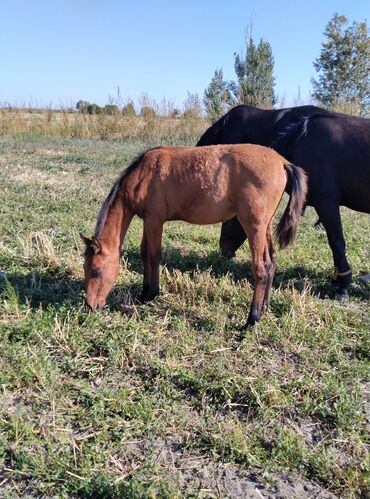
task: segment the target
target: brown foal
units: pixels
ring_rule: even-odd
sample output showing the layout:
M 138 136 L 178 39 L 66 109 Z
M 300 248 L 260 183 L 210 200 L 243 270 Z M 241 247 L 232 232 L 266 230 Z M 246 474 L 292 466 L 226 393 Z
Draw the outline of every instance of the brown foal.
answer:
M 152 300 L 159 292 L 159 268 L 161 260 L 161 245 L 163 225 L 166 221 L 181 220 L 195 224 L 214 224 L 237 216 L 248 237 L 252 259 L 252 266 L 255 283 L 253 298 L 246 326 L 251 326 L 257 322 L 268 305 L 271 286 L 275 270 L 276 253 L 274 248 L 272 226 L 273 217 L 288 182 L 290 198 L 276 231 L 280 247 L 285 247 L 294 239 L 299 218 L 305 203 L 307 184 L 305 175 L 299 167 L 294 166 L 273 150 L 262 146 L 249 144 L 196 147 L 162 147 L 151 149 L 140 156 L 130 165 L 113 186 L 100 211 L 94 235 L 91 239 L 81 236 L 86 244 L 84 268 L 85 274 L 86 304 L 93 310 L 106 304 L 106 299 L 118 276 L 119 272 L 121 246 L 133 216 L 138 215 L 144 222 L 141 251 L 144 267 L 144 275 L 141 301 Z

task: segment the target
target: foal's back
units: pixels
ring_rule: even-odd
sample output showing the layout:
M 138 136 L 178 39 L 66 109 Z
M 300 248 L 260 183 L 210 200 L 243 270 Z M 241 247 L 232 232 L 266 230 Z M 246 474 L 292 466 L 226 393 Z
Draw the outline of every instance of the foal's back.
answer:
M 202 224 L 218 223 L 235 215 L 243 204 L 246 209 L 252 206 L 266 212 L 270 218 L 280 200 L 286 184 L 286 175 L 284 169 L 285 159 L 273 150 L 262 146 L 251 144 L 237 144 L 233 145 L 218 145 L 199 147 L 161 147 L 150 150 L 145 154 L 138 168 L 131 173 L 127 183 L 127 190 L 132 208 L 141 217 L 154 216 L 163 220 L 184 220 L 191 223 Z

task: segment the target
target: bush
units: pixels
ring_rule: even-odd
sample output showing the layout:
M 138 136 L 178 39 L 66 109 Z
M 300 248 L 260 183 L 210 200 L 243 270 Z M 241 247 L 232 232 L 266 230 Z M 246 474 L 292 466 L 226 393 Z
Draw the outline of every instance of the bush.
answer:
M 108 105 L 105 105 L 102 111 L 105 113 L 103 114 L 111 115 L 115 115 L 119 114 L 120 110 L 118 106 L 116 105 L 110 104 L 106 104 Z
M 79 112 L 86 113 L 88 110 L 89 102 L 81 100 L 79 100 L 76 104 L 76 108 Z
M 131 117 L 136 116 L 136 113 L 134 105 L 132 102 L 128 102 L 123 108 L 122 111 L 122 115 L 127 117 Z
M 102 108 L 96 104 L 94 103 L 90 104 L 88 104 L 87 110 L 88 114 L 92 115 L 93 114 L 100 114 L 102 110 Z
M 181 116 L 181 113 L 179 109 L 178 108 L 174 108 L 171 113 L 170 116 L 173 118 L 177 118 Z
M 148 106 L 143 106 L 141 109 L 141 116 L 146 119 L 154 118 L 156 114 L 154 109 L 152 107 Z

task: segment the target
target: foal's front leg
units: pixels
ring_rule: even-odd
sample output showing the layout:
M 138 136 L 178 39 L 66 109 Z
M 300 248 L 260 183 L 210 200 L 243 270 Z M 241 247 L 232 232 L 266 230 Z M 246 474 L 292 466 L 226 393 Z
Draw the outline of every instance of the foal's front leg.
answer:
M 143 229 L 143 235 L 140 250 L 141 248 L 141 256 L 143 263 L 144 270 L 143 281 L 143 286 L 142 291 L 139 297 L 139 302 L 143 302 L 147 301 L 147 296 L 149 291 L 151 278 L 151 271 L 150 264 L 148 256 L 148 244 L 145 232 L 145 229 Z
M 159 294 L 159 275 L 160 271 L 159 268 L 162 257 L 161 244 L 163 228 L 163 223 L 156 220 L 148 219 L 144 219 L 144 234 L 142 244 L 142 256 L 144 264 L 144 275 L 142 297 L 142 301 L 149 301 Z

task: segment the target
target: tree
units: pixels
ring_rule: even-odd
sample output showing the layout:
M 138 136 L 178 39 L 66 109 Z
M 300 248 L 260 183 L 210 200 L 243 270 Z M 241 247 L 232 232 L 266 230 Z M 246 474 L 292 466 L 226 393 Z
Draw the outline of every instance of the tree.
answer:
M 253 105 L 264 108 L 271 108 L 276 104 L 277 98 L 274 91 L 275 79 L 273 75 L 274 61 L 270 44 L 261 39 L 258 45 L 255 45 L 253 39 L 250 35 L 246 41 L 246 55 L 234 53 L 234 66 L 237 77 L 237 83 L 233 82 L 231 87 L 235 96 L 237 103 Z
M 140 113 L 143 118 L 148 120 L 153 119 L 156 115 L 155 110 L 150 106 L 143 106 L 141 107 L 141 111 Z
M 76 108 L 78 111 L 82 113 L 86 113 L 88 109 L 89 103 L 88 101 L 80 100 L 76 103 Z
M 103 113 L 109 115 L 118 115 L 120 112 L 120 110 L 118 106 L 114 104 L 106 104 L 102 110 Z
M 366 22 L 354 22 L 350 26 L 348 18 L 336 13 L 327 25 L 324 34 L 327 39 L 323 44 L 320 55 L 313 64 L 318 74 L 318 80 L 312 79 L 313 95 L 321 105 L 330 109 L 343 108 L 344 104 L 352 104 L 354 109 L 357 104 L 360 115 L 368 115 L 370 110 L 370 40 Z
M 134 105 L 132 101 L 130 101 L 123 107 L 122 111 L 122 115 L 127 117 L 131 117 L 136 116 L 136 113 Z
M 93 114 L 100 114 L 102 110 L 102 108 L 98 105 L 94 103 L 89 103 L 87 107 L 87 110 L 88 114 L 92 115 Z
M 233 105 L 233 101 L 228 82 L 224 81 L 222 69 L 216 70 L 208 88 L 204 92 L 203 102 L 207 116 L 208 116 L 213 123 L 224 114 Z
M 202 110 L 201 101 L 197 93 L 193 94 L 188 91 L 187 92 L 187 97 L 184 102 L 183 107 L 183 117 L 192 119 L 196 119 L 200 118 L 202 114 Z

